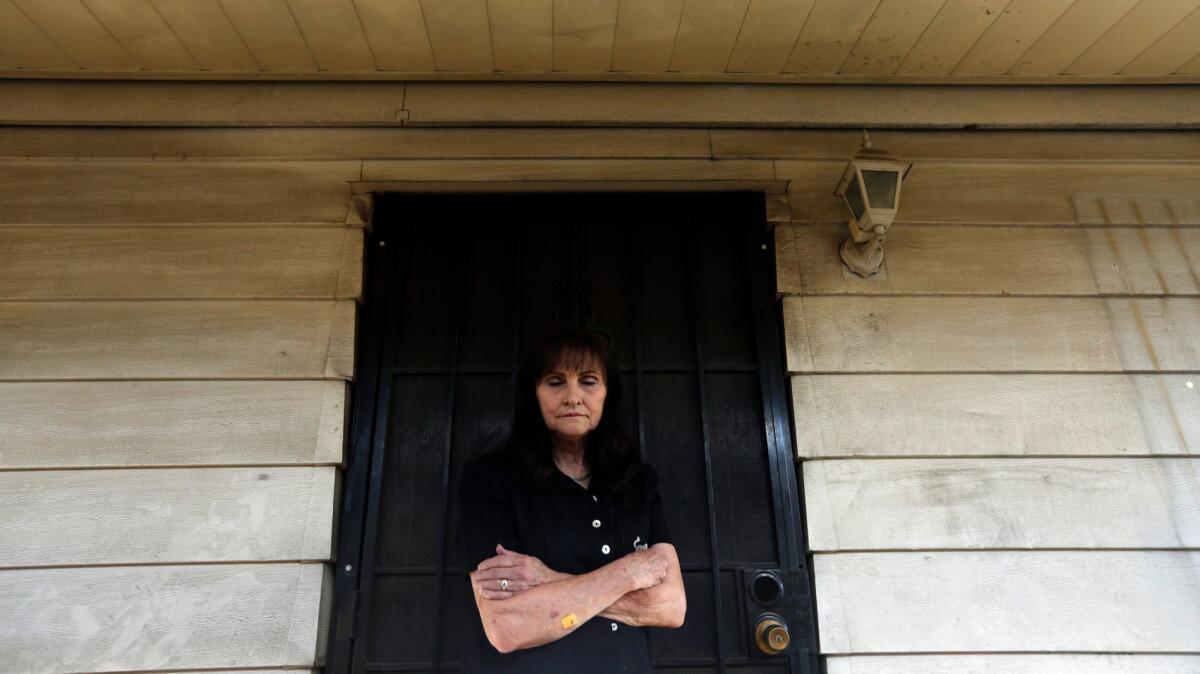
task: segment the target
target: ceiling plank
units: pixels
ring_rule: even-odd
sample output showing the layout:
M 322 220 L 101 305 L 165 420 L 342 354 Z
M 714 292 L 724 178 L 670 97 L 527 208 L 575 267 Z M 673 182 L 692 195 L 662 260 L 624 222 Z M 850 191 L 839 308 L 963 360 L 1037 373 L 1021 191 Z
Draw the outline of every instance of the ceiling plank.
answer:
M 1200 55 L 1200 42 L 1196 37 L 1200 32 L 1200 9 L 1196 9 L 1171 29 L 1121 70 L 1121 74 L 1136 75 L 1159 75 L 1173 73 L 1179 70 L 1190 60 Z
M 12 0 L 47 35 L 75 61 L 81 68 L 93 70 L 137 70 L 138 66 L 126 51 L 80 0 Z
M 881 0 L 817 0 L 785 66 L 785 72 L 813 74 L 838 72 L 862 31 L 879 5 Z
M 201 70 L 218 71 L 258 71 L 259 67 L 248 47 L 239 35 L 217 0 L 150 0 L 161 16 L 183 43 Z
M 550 72 L 553 66 L 553 27 L 552 0 L 487 0 L 496 70 L 518 72 Z
M 868 23 L 839 72 L 844 73 L 889 75 L 893 73 L 945 3 L 945 0 L 883 0 Z
M 1069 7 L 1075 0 L 1012 0 L 963 58 L 952 70 L 953 75 L 1003 75 Z
M 379 68 L 386 71 L 433 71 L 437 69 L 419 0 L 354 0 L 362 21 L 366 36 Z
M 784 68 L 789 55 L 797 40 L 812 8 L 814 0 L 752 0 L 728 63 L 726 72 L 780 73 Z
M 749 6 L 749 0 L 737 0 L 703 1 L 691 0 L 685 4 L 671 60 L 670 70 L 678 72 L 724 72 Z
M 609 72 L 611 68 L 618 6 L 618 0 L 554 0 L 554 70 L 570 72 Z
M 377 68 L 357 12 L 352 0 L 287 0 L 294 17 L 320 69 L 324 71 L 373 71 Z
M 941 9 L 895 71 L 896 75 L 947 75 L 999 16 L 1011 0 L 948 0 Z
M 1176 71 L 1176 74 L 1191 75 L 1200 75 L 1200 54 L 1198 56 L 1192 59 L 1186 64 Z
M 1137 4 L 1138 0 L 1088 0 L 1081 2 L 1077 0 L 1013 65 L 1007 72 L 1012 75 L 1056 75 L 1061 73 L 1092 45 L 1116 24 Z
M 492 72 L 494 68 L 490 24 L 485 0 L 426 0 L 420 3 L 434 54 L 438 71 L 452 71 Z
M 678 81 L 937 84 L 944 79 L 975 84 L 1132 83 L 1195 83 L 1200 53 L 1200 0 L 0 0 L 0 78 L 263 79 L 282 71 L 301 79 L 432 79 Z
M 1063 72 L 1069 75 L 1106 75 L 1118 72 L 1175 25 L 1200 7 L 1200 0 L 1143 0 L 1136 6 Z M 1200 40 L 1193 34 L 1194 44 L 1200 44 Z
M 271 71 L 314 71 L 317 67 L 315 60 L 285 0 L 219 0 L 228 17 L 253 54 L 261 69 Z
M 625 0 L 619 5 L 613 48 L 611 69 L 615 72 L 665 72 L 669 69 L 684 6 L 684 0 L 663 0 L 659 2 L 644 2 Z
M 61 49 L 9 0 L 0 0 L 0 68 L 9 68 L 59 70 L 72 70 L 78 67 L 65 52 Z
M 173 31 L 148 0 L 82 0 L 90 11 L 121 44 L 143 70 L 162 71 L 189 71 L 197 69 L 199 65 Z

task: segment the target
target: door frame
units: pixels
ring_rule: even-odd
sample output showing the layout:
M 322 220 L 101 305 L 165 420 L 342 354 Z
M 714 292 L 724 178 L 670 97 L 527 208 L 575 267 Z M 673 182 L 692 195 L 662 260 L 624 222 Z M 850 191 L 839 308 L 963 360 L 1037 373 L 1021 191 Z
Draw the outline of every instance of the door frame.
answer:
M 387 270 L 395 261 L 396 246 L 389 247 L 390 226 L 375 227 L 375 198 L 387 194 L 412 192 L 403 190 L 356 194 L 356 210 L 366 227 L 363 302 L 356 333 L 356 368 L 349 416 L 350 422 L 336 532 L 336 555 L 328 626 L 317 637 L 325 643 L 325 656 L 316 663 L 328 674 L 352 674 L 358 661 L 365 659 L 365 649 L 354 649 L 356 628 L 361 621 L 360 569 L 362 561 L 374 556 L 375 538 L 367 535 L 368 523 L 376 521 L 368 488 L 382 474 L 384 453 L 372 450 L 384 443 L 393 378 L 380 376 L 383 364 L 392 362 L 394 340 L 385 341 L 382 336 L 394 333 L 398 316 L 387 314 L 389 292 Z M 788 394 L 781 311 L 778 301 L 773 226 L 766 213 L 772 192 L 750 188 L 763 198 L 762 211 L 756 219 L 763 227 L 746 227 L 744 248 L 755 300 L 753 310 L 759 363 L 778 363 L 780 367 L 760 367 L 764 422 L 771 432 L 765 433 L 774 499 L 780 503 L 775 523 L 782 571 L 806 573 L 812 623 L 798 636 L 812 648 L 797 648 L 793 659 L 806 674 L 824 671 L 824 663 L 820 661 L 812 557 L 808 552 L 803 481 L 800 462 L 796 461 L 793 442 L 793 408 Z M 542 190 L 532 185 L 519 191 L 532 199 L 543 193 L 560 193 L 565 190 Z M 616 189 L 578 190 L 584 198 L 599 191 L 616 193 Z M 676 195 L 694 191 L 652 190 Z M 725 185 L 711 192 L 734 192 Z M 447 199 L 474 193 L 445 194 Z

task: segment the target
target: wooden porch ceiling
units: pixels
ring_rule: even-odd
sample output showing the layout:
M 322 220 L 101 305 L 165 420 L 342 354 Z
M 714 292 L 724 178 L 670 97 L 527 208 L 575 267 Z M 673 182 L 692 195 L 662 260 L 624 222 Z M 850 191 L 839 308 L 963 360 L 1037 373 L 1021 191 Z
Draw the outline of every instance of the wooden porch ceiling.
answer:
M 1200 0 L 0 0 L 0 77 L 243 79 L 507 79 L 792 82 L 1039 83 L 1200 82 Z

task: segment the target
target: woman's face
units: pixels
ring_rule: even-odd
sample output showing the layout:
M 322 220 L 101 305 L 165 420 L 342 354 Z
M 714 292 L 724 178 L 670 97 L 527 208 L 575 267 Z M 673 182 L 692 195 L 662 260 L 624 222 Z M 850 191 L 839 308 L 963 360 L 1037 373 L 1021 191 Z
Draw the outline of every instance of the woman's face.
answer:
M 536 394 L 545 424 L 553 435 L 565 439 L 578 440 L 597 427 L 600 421 L 607 392 L 603 374 L 592 366 L 585 366 L 583 370 L 560 368 L 545 373 L 536 386 Z

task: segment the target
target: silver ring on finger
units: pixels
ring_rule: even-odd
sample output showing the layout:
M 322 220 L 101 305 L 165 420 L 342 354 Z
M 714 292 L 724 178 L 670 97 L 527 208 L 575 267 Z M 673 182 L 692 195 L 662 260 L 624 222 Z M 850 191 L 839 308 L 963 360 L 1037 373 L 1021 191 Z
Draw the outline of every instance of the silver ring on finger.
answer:
M 501 579 L 500 584 L 501 590 L 506 591 L 508 590 L 509 582 L 507 579 Z

